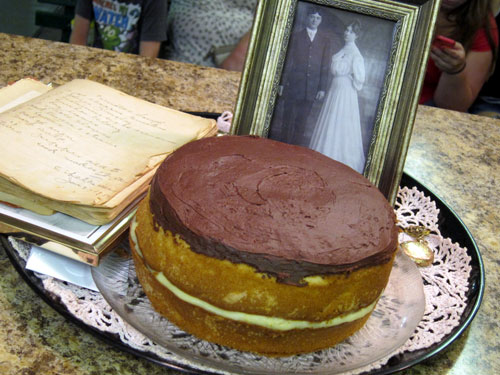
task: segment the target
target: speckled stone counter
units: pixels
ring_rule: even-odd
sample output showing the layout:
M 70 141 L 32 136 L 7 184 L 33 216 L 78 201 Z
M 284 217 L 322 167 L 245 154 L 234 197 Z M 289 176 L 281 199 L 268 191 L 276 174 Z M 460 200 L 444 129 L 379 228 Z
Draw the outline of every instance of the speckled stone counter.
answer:
M 464 222 L 474 237 L 482 255 L 486 271 L 486 288 L 483 302 L 477 316 L 462 336 L 443 352 L 422 363 L 404 371 L 404 374 L 443 375 L 496 375 L 500 366 L 500 314 L 496 303 L 500 299 L 499 238 L 500 208 L 500 120 L 485 118 L 421 106 L 418 111 L 405 171 L 426 186 L 451 207 Z M 27 76 L 34 77 L 46 83 L 62 84 L 76 78 L 89 78 L 153 102 L 173 108 L 193 112 L 220 112 L 233 109 L 238 90 L 239 74 L 220 70 L 81 47 L 21 37 L 0 34 L 0 86 Z M 70 322 L 47 305 L 23 280 L 12 266 L 4 252 L 0 250 L 0 373 L 7 375 L 22 374 L 74 375 L 107 374 L 181 374 L 117 349 Z
M 483 259 L 486 279 L 484 298 L 479 312 L 464 335 L 445 353 L 407 372 L 409 374 L 437 374 L 460 375 L 464 374 L 491 375 L 500 373 L 500 315 L 498 304 L 500 297 L 500 174 L 500 120 L 421 106 L 418 111 L 410 146 L 405 165 L 405 171 L 422 183 L 451 207 L 469 229 L 476 242 Z
M 90 79 L 113 87 L 131 95 L 168 107 L 190 112 L 220 112 L 233 108 L 239 81 L 238 73 L 178 63 L 157 59 L 140 57 L 133 55 L 86 47 L 4 34 L 0 33 L 0 86 L 27 77 L 33 77 L 45 83 L 62 84 L 77 78 Z

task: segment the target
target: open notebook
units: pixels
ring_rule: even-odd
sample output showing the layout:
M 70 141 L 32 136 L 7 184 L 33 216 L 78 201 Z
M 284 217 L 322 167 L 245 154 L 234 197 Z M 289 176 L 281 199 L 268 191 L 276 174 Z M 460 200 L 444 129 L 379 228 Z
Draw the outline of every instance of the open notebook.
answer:
M 215 135 L 217 131 L 215 120 L 191 115 L 142 100 L 90 80 L 75 80 L 54 89 L 35 80 L 24 79 L 0 90 L 0 139 L 2 146 L 0 165 L 0 222 L 13 228 L 86 253 L 98 254 L 114 240 L 116 232 L 124 232 L 137 203 L 146 191 L 157 168 L 166 156 L 185 143 L 204 137 Z M 89 242 L 75 235 L 79 230 L 70 230 L 69 241 L 63 228 L 55 229 L 54 222 L 74 228 L 79 221 L 82 227 L 91 226 L 89 233 L 101 233 Z M 64 232 L 64 242 L 58 234 Z M 108 228 L 102 231 L 95 228 Z

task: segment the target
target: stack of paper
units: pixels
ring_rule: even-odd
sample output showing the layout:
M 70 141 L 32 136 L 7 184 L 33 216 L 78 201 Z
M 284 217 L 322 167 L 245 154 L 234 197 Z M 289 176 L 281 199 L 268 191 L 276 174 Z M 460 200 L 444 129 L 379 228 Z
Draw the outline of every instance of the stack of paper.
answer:
M 160 163 L 174 150 L 187 142 L 216 134 L 216 120 L 191 115 L 154 104 L 131 96 L 101 84 L 87 80 L 76 80 L 54 89 L 32 79 L 25 79 L 0 90 L 0 139 L 2 150 L 0 161 L 0 202 L 7 203 L 0 206 L 0 222 L 23 232 L 86 254 L 98 254 L 116 239 L 115 235 L 126 230 L 136 205 L 148 188 L 151 179 Z M 80 236 L 83 230 L 85 240 Z M 32 213 L 38 214 L 35 220 Z

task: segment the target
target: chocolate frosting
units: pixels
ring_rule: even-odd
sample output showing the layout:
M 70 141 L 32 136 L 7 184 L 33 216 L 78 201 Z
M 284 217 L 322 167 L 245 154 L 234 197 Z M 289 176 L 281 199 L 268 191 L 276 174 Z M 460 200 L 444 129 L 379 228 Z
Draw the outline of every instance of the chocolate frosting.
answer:
M 380 191 L 364 177 L 350 168 L 310 149 L 252 136 L 223 136 L 202 139 L 182 146 L 164 161 L 153 178 L 150 194 L 150 208 L 156 224 L 182 237 L 195 252 L 220 259 L 226 259 L 234 263 L 245 263 L 266 274 L 274 276 L 281 282 L 300 285 L 304 277 L 312 275 L 325 275 L 352 271 L 363 267 L 386 263 L 397 249 L 397 232 L 394 211 Z

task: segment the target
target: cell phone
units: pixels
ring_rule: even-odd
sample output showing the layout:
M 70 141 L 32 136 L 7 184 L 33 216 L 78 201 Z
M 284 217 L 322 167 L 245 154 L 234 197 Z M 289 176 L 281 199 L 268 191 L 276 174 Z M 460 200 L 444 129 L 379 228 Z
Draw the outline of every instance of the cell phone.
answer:
M 434 40 L 433 42 L 433 46 L 443 49 L 444 48 L 452 48 L 454 47 L 456 42 L 454 40 L 441 35 L 437 35 Z

